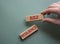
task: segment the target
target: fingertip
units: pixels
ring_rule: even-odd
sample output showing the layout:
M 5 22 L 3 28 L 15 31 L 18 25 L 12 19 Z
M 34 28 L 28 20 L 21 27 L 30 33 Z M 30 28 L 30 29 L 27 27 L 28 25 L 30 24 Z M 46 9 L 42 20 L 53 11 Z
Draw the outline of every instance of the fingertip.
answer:
M 40 12 L 40 13 L 44 15 L 48 13 L 48 9 L 46 9 Z
M 43 18 L 42 21 L 43 23 L 45 20 L 45 18 Z
M 43 11 L 42 11 L 39 13 L 44 15 L 47 14 Z
M 40 12 L 41 14 L 45 13 L 45 10 L 44 10 Z
M 42 21 L 45 22 L 50 22 L 50 18 L 43 18 Z
M 45 22 L 54 23 L 56 22 L 56 19 L 48 18 L 45 18 L 41 21 Z

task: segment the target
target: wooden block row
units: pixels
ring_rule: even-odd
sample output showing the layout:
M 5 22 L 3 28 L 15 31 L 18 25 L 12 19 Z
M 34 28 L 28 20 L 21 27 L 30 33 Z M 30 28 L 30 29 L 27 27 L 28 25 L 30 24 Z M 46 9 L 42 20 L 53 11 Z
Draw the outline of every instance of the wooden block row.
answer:
M 34 14 L 36 15 L 26 16 L 26 22 L 34 21 L 38 20 L 42 20 L 43 19 L 43 15 L 41 14 Z
M 27 29 L 19 35 L 21 38 L 21 39 L 25 39 L 26 38 L 33 33 L 38 30 L 38 29 L 36 25 L 33 25 Z

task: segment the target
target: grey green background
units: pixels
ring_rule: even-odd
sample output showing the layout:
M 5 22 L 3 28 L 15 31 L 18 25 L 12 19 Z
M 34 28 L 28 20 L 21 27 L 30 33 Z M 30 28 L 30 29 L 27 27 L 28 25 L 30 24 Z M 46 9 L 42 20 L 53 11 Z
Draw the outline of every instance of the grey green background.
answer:
M 0 44 L 60 44 L 60 33 L 59 29 L 60 31 L 60 26 L 57 26 L 53 24 L 40 21 L 33 22 L 27 23 L 25 21 L 25 16 L 30 15 L 36 14 L 41 12 L 40 11 L 44 10 L 47 6 L 55 2 L 56 2 L 60 1 L 60 0 L 0 0 Z M 19 34 L 25 30 L 30 26 L 34 24 L 36 24 L 38 27 L 39 28 L 38 31 L 29 37 L 22 41 L 19 37 Z M 54 17 L 54 15 L 51 16 Z

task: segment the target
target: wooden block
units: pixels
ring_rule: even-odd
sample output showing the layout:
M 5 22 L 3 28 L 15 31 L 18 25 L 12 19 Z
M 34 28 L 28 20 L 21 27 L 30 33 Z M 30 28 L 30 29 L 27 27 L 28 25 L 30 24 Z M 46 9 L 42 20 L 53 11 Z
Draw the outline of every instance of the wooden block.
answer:
M 26 16 L 26 22 L 34 21 L 38 20 L 42 20 L 43 19 L 43 15 L 41 14 L 34 14 L 36 15 Z
M 38 26 L 34 25 L 30 27 L 23 32 L 19 35 L 21 38 L 21 39 L 25 39 L 26 38 L 33 33 L 39 29 L 36 27 Z

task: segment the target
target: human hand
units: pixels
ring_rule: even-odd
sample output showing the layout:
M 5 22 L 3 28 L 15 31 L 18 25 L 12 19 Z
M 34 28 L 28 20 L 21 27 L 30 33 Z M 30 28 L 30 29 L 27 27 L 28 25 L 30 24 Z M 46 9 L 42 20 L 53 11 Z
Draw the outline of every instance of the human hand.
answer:
M 47 6 L 49 7 L 44 10 L 40 12 L 42 13 L 40 14 L 46 15 L 44 14 L 49 14 L 54 13 L 58 15 L 56 19 L 50 18 L 43 18 L 42 21 L 43 21 L 56 24 L 59 25 L 60 25 L 60 2 L 56 2 L 58 3 L 54 3 L 49 6 Z

